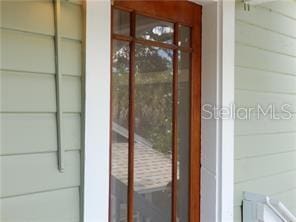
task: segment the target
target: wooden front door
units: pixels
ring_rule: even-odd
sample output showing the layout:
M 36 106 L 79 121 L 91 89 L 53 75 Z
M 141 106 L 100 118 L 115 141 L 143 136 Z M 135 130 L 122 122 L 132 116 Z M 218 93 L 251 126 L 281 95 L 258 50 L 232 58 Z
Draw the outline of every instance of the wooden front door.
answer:
M 112 86 L 111 119 L 110 176 L 110 205 L 109 222 L 199 222 L 200 212 L 200 141 L 201 67 L 201 6 L 185 1 L 115 1 L 112 7 L 112 43 L 111 70 Z

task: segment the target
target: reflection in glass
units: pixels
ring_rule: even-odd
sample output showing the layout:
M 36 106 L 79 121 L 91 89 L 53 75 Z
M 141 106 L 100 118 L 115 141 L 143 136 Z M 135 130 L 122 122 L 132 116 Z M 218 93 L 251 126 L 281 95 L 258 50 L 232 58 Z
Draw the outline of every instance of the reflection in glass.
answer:
M 172 61 L 173 51 L 159 48 L 136 45 L 136 52 L 135 105 L 135 141 L 134 196 L 134 209 L 135 217 L 137 222 L 169 222 L 171 217 L 171 192 L 172 170 L 172 83 L 173 78 Z
M 190 27 L 185 26 L 181 25 L 179 27 L 179 41 L 178 45 L 182 47 L 190 47 L 191 37 L 191 31 Z
M 173 27 L 173 23 L 171 23 L 159 20 L 154 19 L 149 17 L 138 15 L 136 17 L 136 37 L 138 38 L 142 38 L 147 40 L 163 42 L 164 43 L 172 44 L 173 42 L 173 35 L 174 31 Z
M 116 9 L 113 9 L 113 33 L 118 34 L 125 35 L 129 36 L 130 34 L 130 13 L 128 12 Z
M 111 175 L 111 222 L 127 221 L 127 195 L 128 173 L 128 111 L 128 91 L 129 87 L 128 83 L 129 71 L 129 43 L 113 40 L 112 69 L 112 143 L 111 152 L 112 158 Z
M 189 201 L 188 197 L 189 189 L 189 153 L 190 147 L 189 143 L 190 127 L 190 68 L 190 53 L 179 52 L 178 73 L 178 173 L 177 204 L 177 214 L 180 222 L 188 222 L 188 205 Z

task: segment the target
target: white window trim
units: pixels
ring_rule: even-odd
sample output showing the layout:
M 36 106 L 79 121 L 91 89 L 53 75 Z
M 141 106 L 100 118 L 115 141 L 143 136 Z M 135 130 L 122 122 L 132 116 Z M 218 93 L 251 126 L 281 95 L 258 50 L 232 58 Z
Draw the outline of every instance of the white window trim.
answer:
M 86 9 L 86 83 L 85 102 L 86 106 L 85 141 L 84 198 L 84 222 L 108 222 L 109 164 L 109 142 L 110 94 L 110 53 L 111 0 L 87 0 Z M 234 20 L 235 15 L 234 8 L 234 0 L 218 1 L 197 1 L 196 2 L 203 5 L 202 56 L 202 103 L 220 106 L 227 106 L 234 102 Z M 202 157 L 201 180 L 201 222 L 233 222 L 233 193 L 234 177 L 233 173 L 234 129 L 234 120 L 227 120 L 207 121 L 203 120 L 202 125 Z

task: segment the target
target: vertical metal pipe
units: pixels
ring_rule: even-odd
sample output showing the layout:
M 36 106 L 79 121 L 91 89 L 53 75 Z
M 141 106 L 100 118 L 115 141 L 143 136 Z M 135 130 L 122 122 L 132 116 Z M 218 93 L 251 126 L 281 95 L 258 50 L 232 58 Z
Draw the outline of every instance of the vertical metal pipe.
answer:
M 55 35 L 54 37 L 55 53 L 55 65 L 56 93 L 56 114 L 57 130 L 57 134 L 58 156 L 58 168 L 62 173 L 64 170 L 64 154 L 63 133 L 63 119 L 61 91 L 62 83 L 61 62 L 61 44 L 60 25 L 61 9 L 61 5 L 60 0 L 53 0 L 54 10 Z
M 81 9 L 83 17 L 83 21 L 82 28 L 83 32 L 82 39 L 82 68 L 81 67 L 82 74 L 81 79 L 82 85 L 81 83 L 82 100 L 81 98 L 83 110 L 82 111 L 80 123 L 81 123 L 81 147 L 84 147 L 85 141 L 85 133 L 84 135 L 85 129 L 85 106 L 86 108 L 85 101 L 85 86 L 86 60 L 86 9 L 86 2 L 87 1 L 83 0 Z M 84 216 L 85 209 L 84 204 L 85 206 L 84 198 L 85 192 L 84 194 L 85 180 L 85 149 L 83 149 L 80 156 L 80 159 L 82 167 L 80 169 L 80 178 L 81 183 L 80 194 L 80 214 L 79 221 L 84 221 Z

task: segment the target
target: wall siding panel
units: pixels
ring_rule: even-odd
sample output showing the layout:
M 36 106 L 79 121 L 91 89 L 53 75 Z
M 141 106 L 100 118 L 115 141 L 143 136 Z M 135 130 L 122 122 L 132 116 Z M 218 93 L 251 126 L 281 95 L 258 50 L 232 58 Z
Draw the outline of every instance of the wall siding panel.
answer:
M 269 155 L 258 157 L 241 159 L 235 161 L 235 169 L 237 169 L 235 172 L 235 182 L 241 182 L 268 176 L 285 172 L 290 171 L 296 171 L 296 150 L 291 152 L 281 153 L 274 155 Z
M 54 38 L 49 36 L 36 35 L 29 33 L 25 33 L 17 31 L 5 30 L 1 30 L 1 58 L 2 62 L 0 68 L 5 70 L 20 71 L 53 74 L 55 73 L 55 62 L 54 57 L 55 53 L 54 46 Z M 65 39 L 63 39 L 61 48 L 62 48 L 61 62 L 62 72 L 64 74 L 81 76 L 81 42 Z
M 38 33 L 48 35 L 54 35 L 54 22 L 53 5 L 51 0 L 37 1 L 28 1 L 17 0 L 13 1 L 1 1 L 1 27 L 3 28 L 19 30 L 30 32 Z
M 55 72 L 54 55 L 55 57 L 54 42 L 53 37 L 21 32 L 17 31 L 3 30 L 1 32 L 1 69 L 9 70 L 22 71 L 33 72 L 46 73 L 50 73 L 54 74 Z
M 68 113 L 64 114 L 64 123 L 63 121 L 64 136 L 65 148 L 70 150 L 75 149 L 79 149 L 79 147 L 81 148 L 82 141 L 81 140 L 81 134 L 82 136 L 81 127 L 81 122 L 82 122 L 81 118 L 81 114 L 77 114 L 75 113 L 67 114 Z
M 62 36 L 73 39 L 80 40 L 82 39 L 82 12 L 81 5 L 71 4 L 70 4 L 66 2 L 62 2 L 61 7 L 61 14 L 62 18 L 61 23 L 61 32 Z
M 244 7 L 242 2 L 237 2 L 236 13 L 236 17 L 237 21 L 243 21 L 250 24 L 255 25 L 262 28 L 263 29 L 265 29 L 280 33 L 280 34 L 295 38 L 296 37 L 295 20 L 277 13 L 274 13 L 267 8 L 266 7 L 271 3 L 260 4 L 262 5 L 256 6 L 252 6 L 252 10 L 248 11 L 244 11 Z M 290 5 L 286 5 L 284 0 L 282 3 L 282 7 L 286 8 Z
M 296 20 L 296 12 L 295 14 L 296 9 L 295 0 L 286 0 L 284 1 L 274 1 L 268 4 L 264 4 L 263 7 L 273 11 L 274 12 L 279 13 L 284 16 L 289 17 Z
M 235 90 L 235 95 L 237 99 L 237 107 L 254 107 L 258 104 L 259 105 L 266 111 L 269 107 L 274 106 L 275 113 L 276 112 L 280 112 L 284 113 L 286 110 L 292 112 L 296 112 L 296 94 L 285 94 L 269 92 L 242 90 Z
M 54 75 L 29 74 L 18 72 L 0 71 L 1 89 L 1 94 L 3 99 L 1 101 L 1 112 L 28 112 L 32 111 L 47 112 L 55 112 L 56 108 L 55 87 L 55 80 Z
M 15 1 L 1 1 L 1 22 L 0 27 L 7 29 L 16 30 L 54 36 L 54 21 L 53 4 L 51 0 L 35 1 L 27 1 L 17 0 Z M 68 4 L 70 3 L 62 0 L 61 9 L 61 20 L 62 36 L 71 39 L 82 40 L 82 13 L 81 4 Z M 79 0 L 75 0 L 71 2 L 79 3 Z
M 40 114 L 30 113 L 22 114 L 24 113 L 6 113 L 4 114 L 0 114 L 1 128 L 0 126 L 1 140 L 0 155 L 7 155 L 20 154 L 35 153 L 52 152 L 57 151 L 57 136 L 56 117 L 55 113 L 44 113 Z M 81 147 L 81 129 L 80 125 L 81 119 L 79 114 L 70 114 L 64 113 L 64 142 L 66 150 L 79 150 Z M 17 140 L 15 138 L 17 134 Z
M 55 58 L 54 37 L 55 31 L 53 1 L 48 0 L 28 1 L 1 1 L 1 19 L 0 28 L 1 50 L 0 79 L 1 84 L 0 123 L 0 181 L 0 221 L 11 222 L 29 221 L 34 222 L 76 222 L 81 221 L 80 209 L 81 161 L 80 152 L 83 148 L 81 139 L 82 105 L 82 81 L 84 74 L 82 68 L 82 28 L 83 16 L 81 0 L 61 1 L 61 68 L 62 76 L 61 93 L 63 116 L 63 141 L 65 153 L 65 170 L 62 174 L 58 169 L 56 103 Z
M 257 135 L 235 136 L 235 147 L 237 148 L 235 151 L 235 157 L 237 160 L 240 159 L 251 157 L 261 156 L 279 153 L 292 151 L 296 151 L 296 132 L 294 133 L 269 134 L 264 135 L 264 134 Z M 285 141 L 285 143 L 282 142 Z
M 288 75 L 284 75 L 277 73 L 264 71 L 253 69 L 240 67 L 236 67 L 236 74 L 235 85 L 237 90 L 243 90 L 267 92 L 273 93 L 290 94 L 296 95 L 296 76 Z
M 81 58 L 82 52 L 81 47 L 81 43 L 82 42 L 65 39 L 62 40 L 61 60 L 61 69 L 62 74 L 66 74 L 70 75 L 81 76 L 81 72 L 82 68 L 81 66 L 82 56 Z
M 266 71 L 282 73 L 293 75 L 296 75 L 296 57 L 293 57 L 272 52 L 244 45 L 237 43 L 236 46 L 236 54 L 240 55 L 236 57 L 236 65 L 240 67 L 245 67 L 257 69 Z
M 69 187 L 78 186 L 80 185 L 80 155 L 78 151 L 70 151 L 65 153 L 65 173 L 60 173 L 57 169 L 57 157 L 56 152 L 49 153 L 6 156 L 0 156 L 1 174 L 1 182 L 0 197 L 7 197 L 50 190 Z
M 295 12 L 296 4 L 295 0 L 275 1 L 252 6 L 250 11 L 245 11 L 242 3 L 237 0 L 236 11 L 236 55 L 235 102 L 238 107 L 254 107 L 257 103 L 263 107 L 272 104 L 277 105 L 277 115 L 285 115 L 279 110 L 281 105 L 287 103 L 292 105 L 290 111 L 295 112 L 296 108 L 296 16 Z M 235 120 L 235 189 L 234 202 L 235 222 L 241 222 L 241 206 L 244 192 L 259 193 L 272 196 L 282 202 L 296 215 L 296 191 L 296 118 L 288 120 L 275 120 L 267 116 L 259 119 L 253 114 L 249 120 Z
M 55 75 L 47 75 L 5 71 L 0 71 L 1 89 L 1 93 L 3 97 L 0 110 L 3 112 L 56 112 L 56 100 Z M 62 104 L 64 112 L 81 112 L 81 79 L 76 77 L 68 76 L 63 76 L 62 83 L 62 93 L 63 97 Z M 18 90 L 14 90 L 16 86 Z
M 293 38 L 285 36 L 270 30 L 263 29 L 257 26 L 251 25 L 247 23 L 241 21 L 237 21 L 236 24 L 237 29 L 236 30 L 237 42 L 255 47 L 284 54 L 292 56 L 296 56 L 296 44 Z
M 63 111 L 66 112 L 75 112 L 80 113 L 81 111 L 81 98 L 82 100 L 81 93 L 81 78 L 79 77 L 67 76 L 63 76 L 62 81 L 62 101 Z
M 260 118 L 261 119 L 257 120 L 257 116 L 251 116 L 253 117 L 249 120 L 241 120 L 237 119 L 235 123 L 236 131 L 235 129 L 236 136 L 258 135 L 272 134 L 275 135 L 287 133 L 292 133 L 296 132 L 296 119 L 290 120 L 271 120 L 269 116 Z
M 1 204 L 1 208 L 0 221 L 11 222 L 20 222 L 24 221 L 37 222 L 79 222 L 79 189 L 74 187 L 75 188 L 62 189 L 53 191 L 37 193 L 28 195 L 18 196 L 10 198 L 6 198 L 2 199 Z

